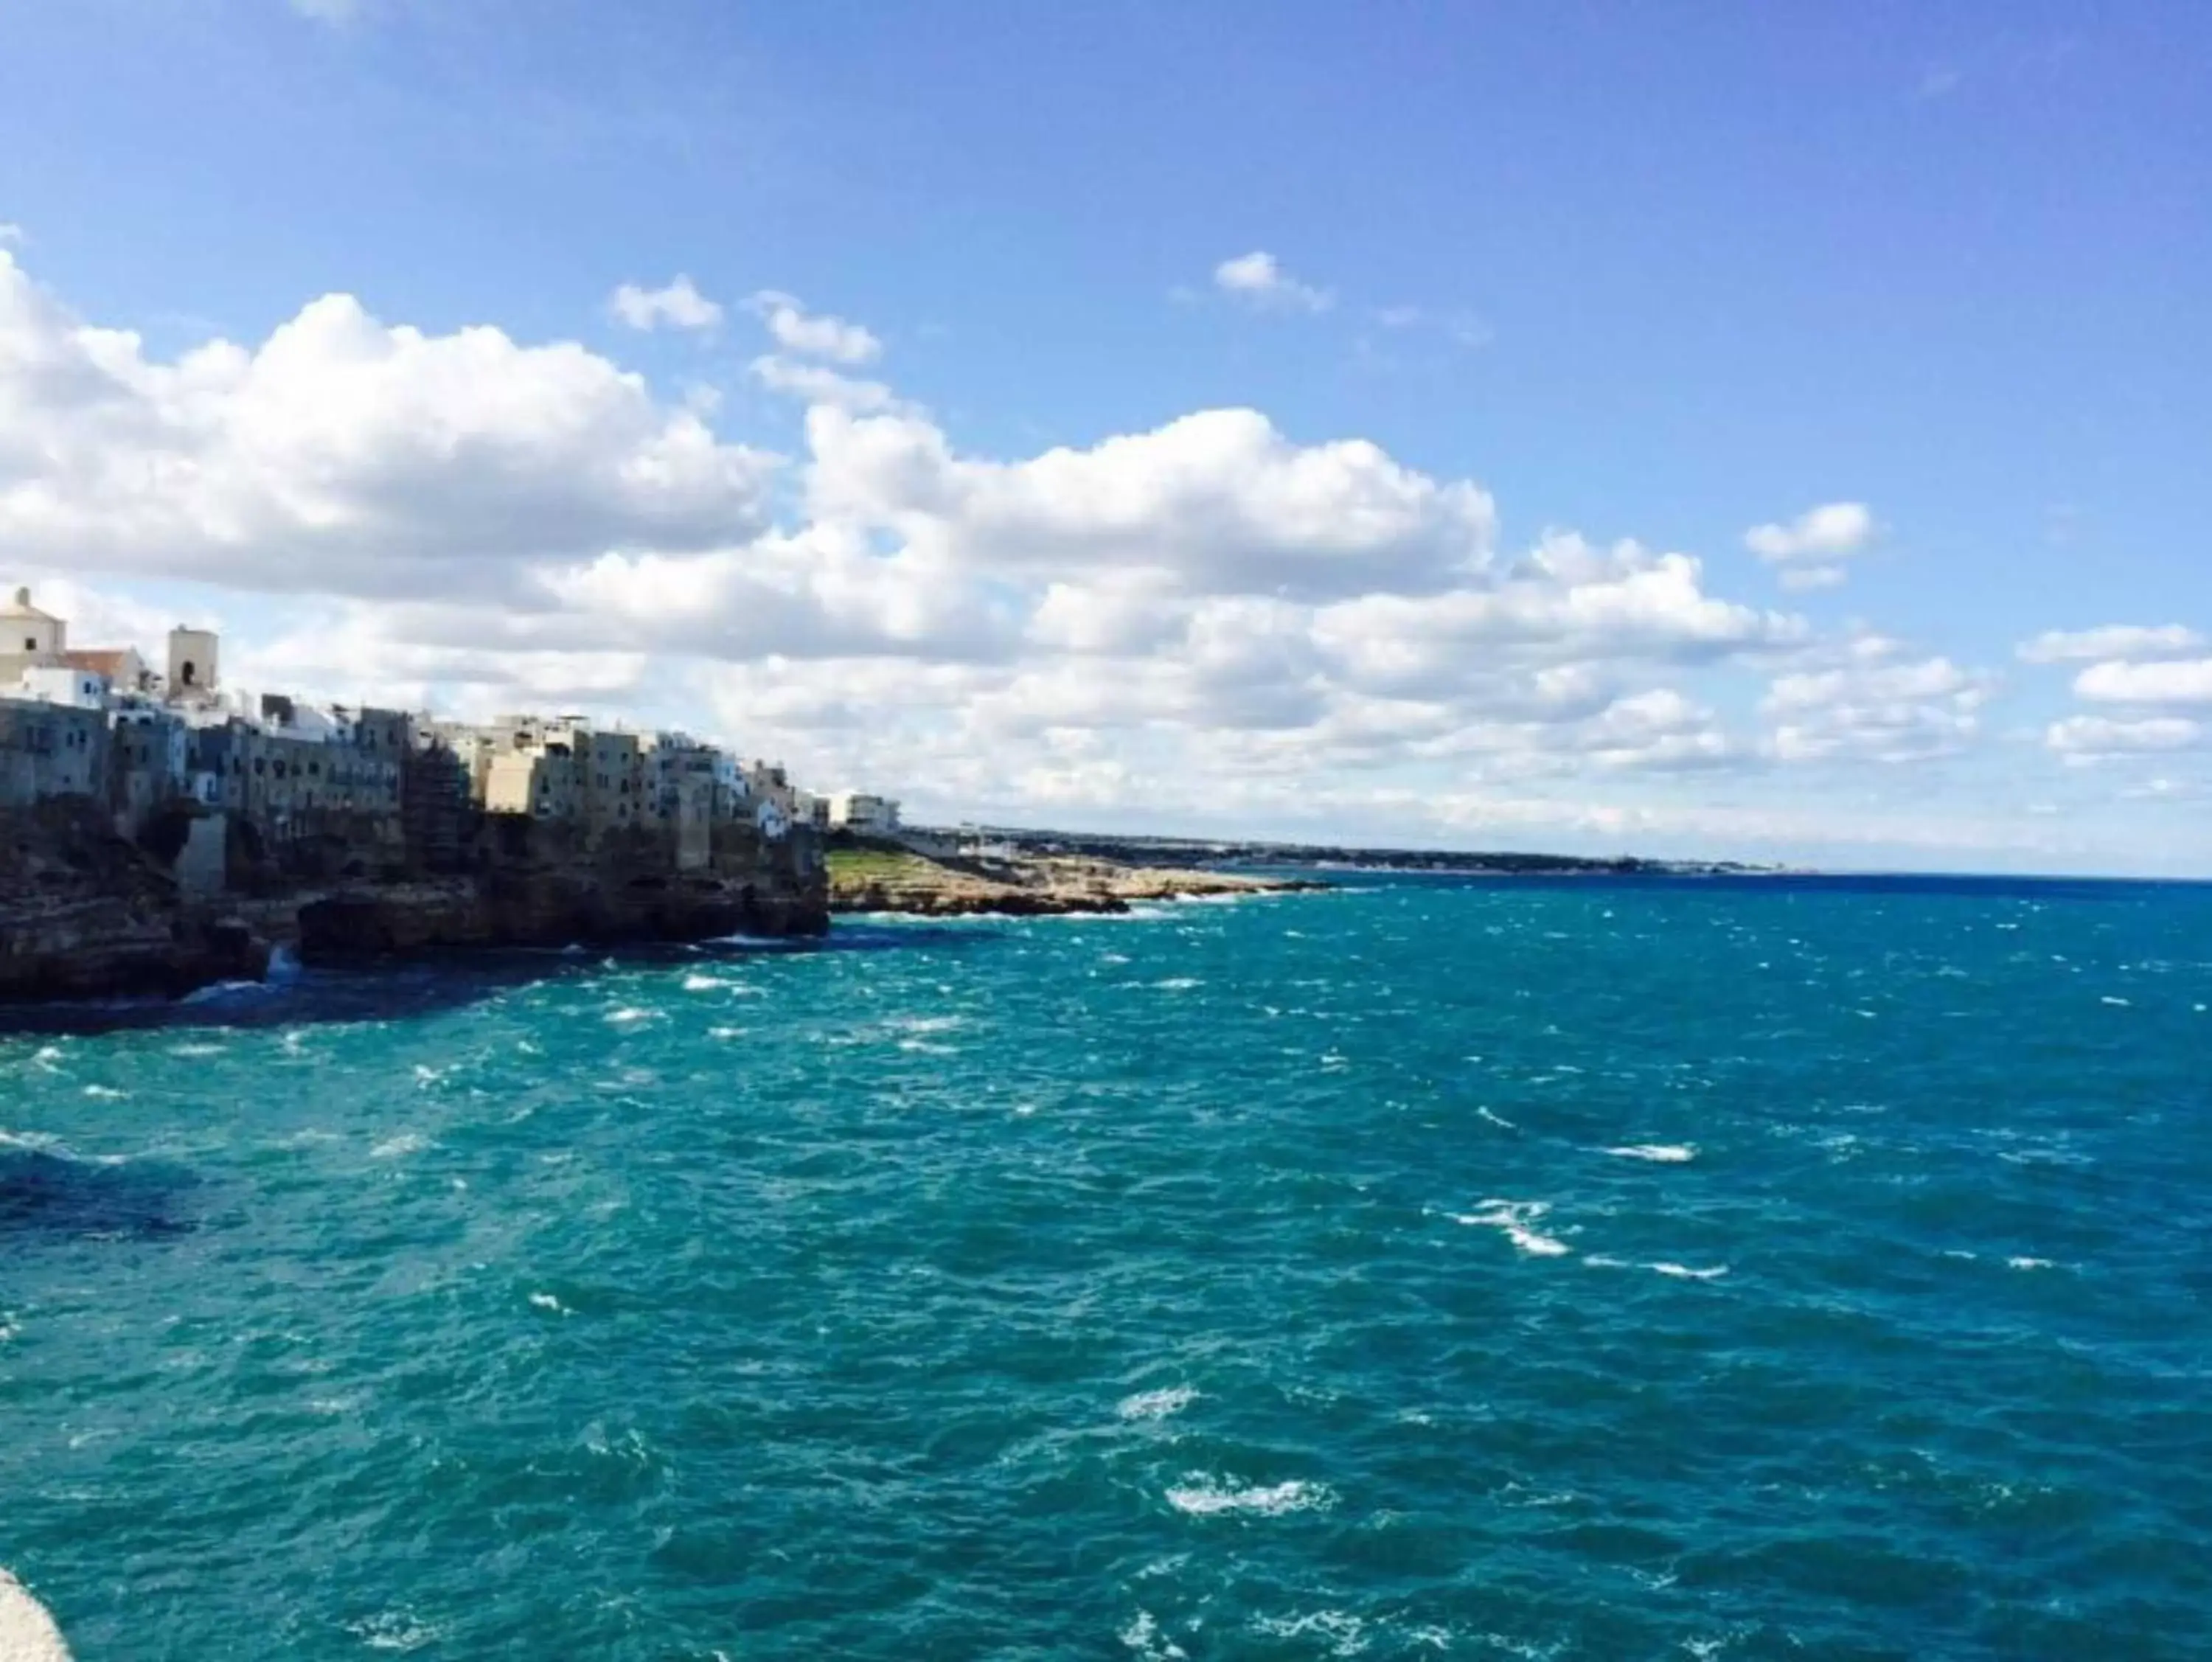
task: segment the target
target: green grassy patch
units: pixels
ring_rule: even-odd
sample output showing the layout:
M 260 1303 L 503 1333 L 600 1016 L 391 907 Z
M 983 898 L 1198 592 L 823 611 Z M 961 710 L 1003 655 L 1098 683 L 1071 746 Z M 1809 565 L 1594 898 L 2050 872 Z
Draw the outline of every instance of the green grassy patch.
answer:
M 831 849 L 825 853 L 827 872 L 833 883 L 851 884 L 903 881 L 927 878 L 939 869 L 929 861 L 909 853 L 865 849 Z

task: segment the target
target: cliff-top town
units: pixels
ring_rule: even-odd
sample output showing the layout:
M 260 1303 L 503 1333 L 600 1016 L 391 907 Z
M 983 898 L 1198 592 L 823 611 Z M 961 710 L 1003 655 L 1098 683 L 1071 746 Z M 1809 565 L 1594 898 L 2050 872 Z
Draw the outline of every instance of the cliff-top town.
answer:
M 228 688 L 221 680 L 217 635 L 183 625 L 169 632 L 166 664 L 153 667 L 134 648 L 71 648 L 65 620 L 39 609 L 27 587 L 0 606 L 0 809 L 24 809 L 58 798 L 90 799 L 112 813 L 118 835 L 135 839 L 164 811 L 191 810 L 174 870 L 187 892 L 221 892 L 228 819 L 238 819 L 275 845 L 309 835 L 342 817 L 350 837 L 400 846 L 440 840 L 440 818 L 518 816 L 571 826 L 588 846 L 611 831 L 636 829 L 672 837 L 678 869 L 708 867 L 716 826 L 744 825 L 770 843 L 785 841 L 794 826 L 885 834 L 898 829 L 897 802 L 855 790 L 817 795 L 794 787 L 781 764 L 751 761 L 678 732 L 638 732 L 575 715 L 509 715 L 483 724 Z

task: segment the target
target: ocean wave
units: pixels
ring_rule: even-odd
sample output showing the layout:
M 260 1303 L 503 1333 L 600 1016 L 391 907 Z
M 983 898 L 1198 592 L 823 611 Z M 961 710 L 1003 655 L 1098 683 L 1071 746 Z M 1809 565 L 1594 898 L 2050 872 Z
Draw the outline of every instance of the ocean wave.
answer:
M 1255 1616 L 1252 1622 L 1253 1630 L 1269 1636 L 1289 1639 L 1310 1638 L 1319 1641 L 1331 1657 L 1347 1658 L 1361 1655 L 1369 1647 L 1368 1624 L 1363 1617 L 1347 1611 L 1326 1610 L 1293 1617 Z
M 1155 1619 L 1149 1611 L 1139 1610 L 1133 1619 L 1116 1635 L 1125 1647 L 1149 1662 L 1179 1662 L 1188 1653 L 1162 1634 Z
M 1116 1416 L 1126 1421 L 1158 1420 L 1172 1415 L 1188 1405 L 1199 1394 L 1193 1387 L 1174 1386 L 1136 1393 L 1123 1398 L 1116 1405 Z
M 1659 1163 L 1686 1163 L 1694 1160 L 1698 1152 L 1694 1145 L 1638 1144 L 1608 1148 L 1602 1151 L 1610 1156 Z
M 1549 1257 L 1568 1256 L 1571 1250 L 1564 1243 L 1529 1227 L 1550 1212 L 1547 1202 L 1514 1202 L 1485 1199 L 1475 1214 L 1451 1215 L 1453 1221 L 1467 1226 L 1494 1227 L 1503 1232 L 1518 1250 L 1530 1256 Z
M 373 1146 L 369 1153 L 374 1159 L 388 1160 L 422 1151 L 431 1145 L 431 1140 L 421 1133 L 410 1131 L 397 1135 Z
M 185 995 L 177 1001 L 183 1006 L 196 1006 L 267 995 L 275 989 L 265 982 L 245 980 L 227 980 L 204 986 Z
M 1170 1506 L 1188 1516 L 1206 1517 L 1241 1513 L 1274 1518 L 1309 1510 L 1325 1510 L 1334 1504 L 1335 1495 L 1324 1485 L 1294 1479 L 1273 1485 L 1238 1485 L 1200 1474 L 1165 1492 Z

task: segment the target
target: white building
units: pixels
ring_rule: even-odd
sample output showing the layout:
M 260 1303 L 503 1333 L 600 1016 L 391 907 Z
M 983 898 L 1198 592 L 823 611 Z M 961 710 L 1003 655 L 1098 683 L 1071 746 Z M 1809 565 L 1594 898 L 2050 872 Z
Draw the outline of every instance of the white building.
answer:
M 16 685 L 22 697 L 45 703 L 91 709 L 103 709 L 107 702 L 111 685 L 105 676 L 64 664 L 43 664 L 24 667 Z
M 863 835 L 890 836 L 899 831 L 899 801 L 872 794 L 848 790 L 833 794 L 828 799 L 828 827 L 848 830 Z

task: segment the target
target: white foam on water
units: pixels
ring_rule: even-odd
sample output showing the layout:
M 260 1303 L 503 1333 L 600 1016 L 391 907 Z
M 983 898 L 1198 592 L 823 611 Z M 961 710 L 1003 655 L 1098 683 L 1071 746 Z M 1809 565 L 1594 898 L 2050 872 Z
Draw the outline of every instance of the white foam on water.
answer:
M 1328 1610 L 1289 1618 L 1261 1616 L 1254 1618 L 1253 1628 L 1257 1632 L 1280 1638 L 1314 1637 L 1324 1642 L 1328 1655 L 1346 1658 L 1362 1654 L 1370 1644 L 1364 1620 L 1353 1613 Z
M 410 1131 L 394 1136 L 375 1145 L 369 1151 L 374 1159 L 392 1159 L 417 1152 L 430 1146 L 430 1140 L 421 1134 Z
M 1549 1212 L 1549 1204 L 1542 1202 L 1516 1202 L 1486 1199 L 1480 1203 L 1481 1209 L 1471 1215 L 1451 1215 L 1453 1221 L 1462 1225 L 1493 1227 L 1501 1230 L 1518 1250 L 1529 1256 L 1550 1257 L 1569 1256 L 1571 1250 L 1564 1243 L 1529 1227 Z
M 110 1100 L 124 1099 L 127 1093 L 118 1089 L 98 1084 L 88 1084 L 83 1089 L 83 1093 L 88 1099 Z
M 709 1029 L 708 1036 L 711 1038 L 725 1041 L 742 1037 L 747 1030 L 735 1026 L 716 1026 Z
M 1680 1279 L 1710 1281 L 1725 1277 L 1729 1272 L 1729 1266 L 1723 1265 L 1703 1268 L 1692 1268 L 1670 1261 L 1651 1263 L 1647 1267 L 1659 1274 Z
M 656 1013 L 643 1007 L 622 1007 L 610 1013 L 604 1018 L 610 1025 L 629 1025 L 649 1020 Z
M 1694 1160 L 1698 1152 L 1694 1145 L 1671 1145 L 1640 1144 L 1605 1148 L 1603 1152 L 1611 1156 L 1660 1163 L 1686 1163 Z
M 2100 1003 L 2106 1006 L 2118 1008 L 2130 1008 L 2132 1002 L 2127 998 L 2112 995 L 2106 995 L 2100 998 Z
M 1243 1513 L 1267 1517 L 1277 1517 L 1304 1511 L 1326 1509 L 1334 1503 L 1334 1495 L 1326 1486 L 1295 1480 L 1273 1485 L 1237 1486 L 1201 1475 L 1167 1491 L 1166 1499 L 1175 1509 L 1190 1516 L 1205 1517 Z
M 682 989 L 688 992 L 702 992 L 735 985 L 716 977 L 695 972 L 687 974 L 681 983 Z
M 1159 1420 L 1174 1415 L 1196 1399 L 1199 1393 L 1189 1386 L 1174 1386 L 1136 1393 L 1123 1398 L 1116 1406 L 1117 1417 L 1126 1421 Z
M 437 1640 L 443 1631 L 441 1628 L 422 1623 L 409 1611 L 403 1610 L 383 1612 L 364 1622 L 350 1624 L 350 1629 L 368 1649 L 404 1653 L 415 1651 Z
M 1478 1117 L 1504 1129 L 1519 1129 L 1516 1123 L 1496 1113 L 1486 1106 L 1478 1105 L 1476 1111 Z
M 2008 1268 L 2017 1270 L 2033 1270 L 2051 1269 L 2056 1267 L 2053 1261 L 2039 1257 L 2021 1256 L 2008 1257 L 2006 1262 Z
M 897 1047 L 901 1051 L 933 1055 L 957 1055 L 958 1047 L 931 1043 L 917 1038 L 907 1038 L 897 1041 Z
M 547 1292 L 532 1292 L 528 1296 L 528 1301 L 534 1307 L 564 1315 L 573 1313 L 556 1295 Z
M 1140 1609 L 1132 1621 L 1116 1635 L 1125 1647 L 1152 1662 L 1174 1662 L 1187 1656 L 1187 1653 L 1162 1634 L 1155 1619 L 1149 1612 Z
M 894 1028 L 911 1033 L 924 1034 L 951 1031 L 964 1025 L 965 1018 L 957 1015 L 896 1018 L 889 1024 Z
M 0 1658 L 8 1662 L 70 1662 L 70 1653 L 50 1613 L 7 1571 L 0 1568 Z
M 1152 983 L 1155 989 L 1166 991 L 1184 991 L 1195 989 L 1202 983 L 1196 978 L 1185 977 L 1169 978 Z
M 272 989 L 261 982 L 241 980 L 227 980 L 200 988 L 185 995 L 178 1002 L 188 1006 L 199 1005 L 245 996 L 265 994 Z

